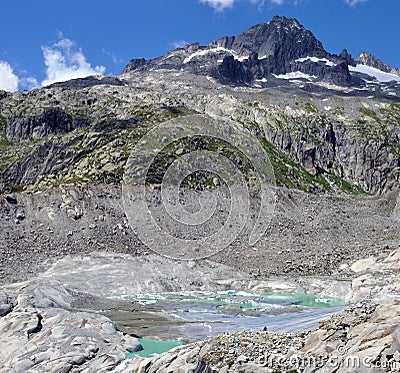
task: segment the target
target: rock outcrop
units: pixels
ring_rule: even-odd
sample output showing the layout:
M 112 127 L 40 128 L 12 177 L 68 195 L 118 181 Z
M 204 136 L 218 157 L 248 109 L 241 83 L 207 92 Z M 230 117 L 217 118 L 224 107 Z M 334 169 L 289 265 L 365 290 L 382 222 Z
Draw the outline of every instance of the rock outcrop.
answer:
M 63 134 L 79 127 L 87 126 L 87 122 L 78 118 L 74 118 L 66 113 L 60 107 L 56 107 L 38 111 L 33 117 L 20 118 L 8 117 L 7 136 L 10 140 L 20 139 L 21 138 L 30 136 L 34 138 L 42 138 L 51 135 Z
M 44 371 L 49 372 L 82 372 L 86 371 L 107 372 L 123 361 L 128 350 L 133 351 L 140 348 L 139 342 L 135 339 L 117 332 L 110 320 L 103 316 L 85 312 L 72 311 L 71 306 L 74 297 L 57 281 L 33 282 L 8 287 L 3 294 L 3 303 L 5 298 L 9 307 L 0 317 L 1 346 L 0 351 L 1 371 L 10 372 Z M 2 304 L 0 310 L 6 307 Z

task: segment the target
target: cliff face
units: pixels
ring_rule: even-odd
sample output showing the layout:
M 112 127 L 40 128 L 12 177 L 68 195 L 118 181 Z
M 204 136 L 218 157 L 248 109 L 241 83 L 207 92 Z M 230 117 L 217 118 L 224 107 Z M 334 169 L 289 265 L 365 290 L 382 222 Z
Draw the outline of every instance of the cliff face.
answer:
M 267 60 L 261 63 L 268 67 L 271 72 L 279 74 L 289 72 L 291 62 L 303 57 L 312 56 L 320 58 L 324 58 L 330 55 L 324 49 L 321 42 L 317 40 L 311 32 L 307 30 L 296 20 L 278 16 L 273 18 L 271 22 L 257 25 L 235 37 L 225 37 L 208 45 L 212 47 L 220 47 L 234 51 L 240 56 L 248 56 L 257 54 L 259 61 Z
M 379 96 L 373 99 L 357 90 L 346 94 L 319 87 L 314 90 L 307 86 L 275 87 L 266 92 L 250 88 L 240 92 L 212 82 L 208 78 L 186 74 L 179 76 L 173 73 L 155 71 L 147 74 L 144 82 L 141 73 L 130 78 L 123 86 L 103 85 L 81 88 L 54 87 L 30 92 L 17 93 L 0 101 L 2 132 L 2 152 L 1 165 L 3 190 L 42 190 L 68 183 L 81 182 L 120 183 L 126 162 L 135 144 L 149 129 L 162 122 L 194 113 L 216 115 L 237 121 L 263 145 L 273 162 L 278 184 L 313 192 L 338 190 L 348 193 L 366 192 L 374 195 L 399 187 L 399 170 L 400 106 L 394 98 L 388 99 Z M 39 99 L 41 107 L 35 105 Z M 225 67 L 230 70 L 228 62 Z

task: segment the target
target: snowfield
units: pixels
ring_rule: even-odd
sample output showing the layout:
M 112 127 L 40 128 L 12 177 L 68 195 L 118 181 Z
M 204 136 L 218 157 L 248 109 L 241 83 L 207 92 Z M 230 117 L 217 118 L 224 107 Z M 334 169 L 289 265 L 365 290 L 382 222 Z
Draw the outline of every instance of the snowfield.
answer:
M 318 78 L 315 76 L 311 76 L 306 74 L 299 71 L 295 72 L 293 72 L 285 74 L 278 75 L 272 74 L 275 78 L 280 79 L 284 79 L 288 80 L 293 79 L 303 79 L 312 80 Z
M 301 63 L 307 61 L 311 61 L 315 63 L 319 62 L 323 62 L 328 66 L 336 66 L 336 64 L 329 60 L 325 58 L 320 59 L 322 58 L 312 57 L 309 56 L 305 58 L 301 58 L 294 61 L 296 62 L 300 62 Z
M 359 64 L 355 66 L 357 67 L 349 66 L 349 70 L 352 72 L 360 73 L 369 75 L 369 76 L 373 77 L 381 83 L 387 82 L 394 81 L 400 82 L 400 76 L 398 76 L 394 74 L 387 73 L 381 70 L 365 65 L 364 65 Z

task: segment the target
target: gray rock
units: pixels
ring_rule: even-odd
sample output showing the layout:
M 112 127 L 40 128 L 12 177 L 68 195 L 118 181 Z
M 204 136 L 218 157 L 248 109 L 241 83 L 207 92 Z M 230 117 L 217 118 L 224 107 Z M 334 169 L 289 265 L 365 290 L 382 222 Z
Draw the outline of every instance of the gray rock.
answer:
M 1 304 L 0 302 L 0 317 L 7 315 L 11 310 L 12 308 L 13 307 L 9 304 Z
M 13 288 L 17 296 L 18 304 L 10 313 L 0 318 L 0 332 L 2 336 L 0 343 L 0 359 L 4 370 L 23 372 L 33 369 L 49 372 L 69 372 L 72 367 L 80 366 L 80 371 L 88 370 L 99 372 L 109 371 L 123 361 L 127 350 L 137 350 L 141 348 L 137 340 L 116 331 L 110 320 L 103 316 L 82 312 L 74 312 L 69 310 L 72 297 L 61 284 L 54 282 L 50 285 L 45 283 L 31 282 L 28 286 L 24 284 Z
M 88 125 L 87 119 L 75 118 L 68 114 L 58 107 L 43 110 L 35 115 L 30 117 L 17 118 L 13 117 L 8 118 L 7 135 L 8 139 L 19 139 L 24 137 L 31 136 L 38 138 L 42 138 L 52 134 L 62 134 L 70 131 L 76 128 Z

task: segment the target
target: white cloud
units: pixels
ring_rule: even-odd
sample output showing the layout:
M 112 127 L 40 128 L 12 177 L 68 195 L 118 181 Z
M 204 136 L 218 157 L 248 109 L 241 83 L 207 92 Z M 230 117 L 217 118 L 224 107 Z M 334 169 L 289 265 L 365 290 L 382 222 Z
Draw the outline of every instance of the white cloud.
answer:
M 86 58 L 81 49 L 76 46 L 74 42 L 67 38 L 63 38 L 51 46 L 42 46 L 42 48 L 46 70 L 47 77 L 41 84 L 44 86 L 57 82 L 66 81 L 72 79 L 81 78 L 92 75 L 104 74 L 105 70 L 105 66 L 97 66 L 93 68 Z
M 221 12 L 228 8 L 232 8 L 234 4 L 240 1 L 246 1 L 244 0 L 199 0 L 200 3 L 209 5 L 217 12 Z M 285 4 L 290 3 L 294 5 L 298 5 L 303 0 L 269 0 L 268 2 L 273 5 L 281 5 Z M 370 0 L 342 0 L 347 4 L 352 7 L 360 3 L 366 2 Z M 268 0 L 246 0 L 253 4 L 257 5 L 261 8 Z
M 354 6 L 358 4 L 359 3 L 360 3 L 368 1 L 369 0 L 344 0 L 346 4 L 351 5 L 349 6 Z
M 177 48 L 182 48 L 189 44 L 191 44 L 183 40 L 181 41 L 175 41 L 170 43 L 172 47 Z
M 2 61 L 0 61 L 0 89 L 7 91 L 13 92 L 18 90 L 19 77 L 14 73 L 12 68 L 9 63 Z
M 292 5 L 296 6 L 300 4 L 303 0 L 270 0 L 270 3 L 276 5 L 282 5 L 286 3 L 290 3 Z
M 226 9 L 227 8 L 231 8 L 237 0 L 200 0 L 200 3 L 207 4 L 211 6 L 215 11 L 220 12 Z
M 112 59 L 113 63 L 117 64 L 125 62 L 124 61 L 124 60 L 120 58 L 113 52 L 109 52 L 108 50 L 104 49 L 102 49 L 102 52 L 108 56 Z
M 199 0 L 200 2 L 201 3 L 210 5 L 215 11 L 220 12 L 221 12 L 228 8 L 232 8 L 234 4 L 242 0 Z M 253 4 L 258 6 L 260 8 L 268 1 L 266 0 L 246 0 Z M 285 1 L 290 1 L 288 0 L 269 0 L 269 4 L 281 5 L 285 3 Z M 289 0 L 291 1 L 295 4 L 302 0 Z M 365 0 L 344 0 L 347 1 L 367 1 Z
M 20 78 L 20 86 L 25 89 L 32 90 L 30 89 L 40 88 L 40 85 L 38 81 L 35 77 L 28 77 L 24 78 Z

